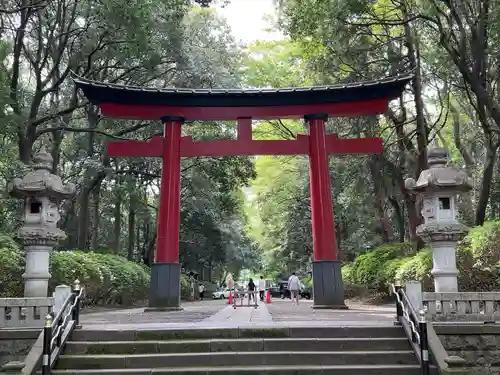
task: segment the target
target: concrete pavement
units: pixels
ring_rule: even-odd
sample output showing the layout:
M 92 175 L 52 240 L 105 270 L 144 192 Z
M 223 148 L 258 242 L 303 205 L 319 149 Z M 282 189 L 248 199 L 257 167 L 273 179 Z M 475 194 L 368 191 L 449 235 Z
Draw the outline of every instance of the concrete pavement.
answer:
M 350 304 L 350 310 L 312 310 L 312 301 L 302 300 L 298 307 L 287 300 L 274 300 L 268 305 L 261 303 L 257 309 L 246 306 L 234 309 L 223 300 L 203 301 L 184 303 L 182 311 L 166 312 L 145 312 L 143 308 L 139 309 L 127 309 L 85 314 L 81 318 L 82 328 L 93 330 L 97 329 L 116 330 L 141 329 L 148 330 L 152 329 L 227 328 L 278 328 L 288 326 L 302 327 L 347 326 L 391 326 L 394 320 L 395 310 L 393 306 L 370 306 L 359 304 Z

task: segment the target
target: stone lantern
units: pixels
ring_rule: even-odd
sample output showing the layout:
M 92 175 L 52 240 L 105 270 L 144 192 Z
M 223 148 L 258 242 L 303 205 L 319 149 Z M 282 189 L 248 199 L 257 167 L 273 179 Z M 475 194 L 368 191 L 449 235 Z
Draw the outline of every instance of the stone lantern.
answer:
M 24 297 L 47 297 L 48 283 L 51 276 L 49 270 L 50 253 L 59 242 L 66 238 L 66 234 L 56 226 L 60 218 L 58 205 L 61 201 L 74 195 L 76 189 L 74 184 L 63 185 L 60 177 L 51 173 L 53 157 L 43 149 L 33 157 L 33 170 L 26 174 L 23 179 L 17 178 L 9 185 L 8 189 L 11 196 L 24 200 L 24 222 L 17 232 L 17 237 L 22 243 L 24 247 L 26 264 L 23 276 L 25 286 L 24 291 Z
M 469 229 L 457 221 L 458 210 L 457 205 L 457 197 L 459 193 L 469 191 L 473 188 L 470 179 L 464 172 L 446 165 L 448 161 L 448 152 L 442 148 L 435 148 L 428 151 L 428 169 L 421 172 L 417 182 L 412 178 L 405 180 L 405 187 L 418 195 L 422 200 L 423 205 L 422 214 L 424 221 L 417 229 L 417 234 L 431 247 L 433 255 L 433 268 L 431 272 L 434 278 L 435 292 L 458 292 L 456 257 L 456 245 L 467 233 Z

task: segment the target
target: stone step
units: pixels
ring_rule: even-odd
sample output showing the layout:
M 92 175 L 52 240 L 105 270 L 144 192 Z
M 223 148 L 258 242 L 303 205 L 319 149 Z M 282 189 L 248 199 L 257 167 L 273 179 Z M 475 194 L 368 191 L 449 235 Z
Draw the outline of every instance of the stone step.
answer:
M 168 367 L 169 368 L 154 368 L 110 370 L 53 370 L 52 375 L 163 375 L 227 375 L 231 374 L 272 375 L 374 375 L 420 375 L 421 371 L 419 365 L 358 365 L 338 366 L 332 365 L 312 366 L 295 365 L 291 366 L 262 366 L 242 367 L 236 366 L 218 367 L 190 368 L 186 367 L 181 369 Z M 431 375 L 437 375 L 436 369 L 431 369 Z
M 281 337 L 304 338 L 367 338 L 390 337 L 405 337 L 404 331 L 401 327 L 383 326 L 377 327 L 318 327 L 266 328 L 198 328 L 143 330 L 101 330 L 83 329 L 74 331 L 71 338 L 72 341 L 149 341 L 188 339 L 247 338 L 277 338 Z
M 410 365 L 418 362 L 414 354 L 411 350 L 397 351 L 331 351 L 319 352 L 305 351 L 297 352 L 287 351 L 265 352 L 227 352 L 193 353 L 145 354 L 123 355 L 61 355 L 57 363 L 57 369 L 124 369 L 152 367 L 164 367 L 219 366 L 247 366 L 270 365 L 274 366 L 283 365 L 350 365 L 357 364 L 372 365 L 395 364 L 405 364 Z
M 240 352 L 257 351 L 361 351 L 377 350 L 379 351 L 408 350 L 412 349 L 407 338 L 390 337 L 388 338 L 295 338 L 261 338 L 239 339 L 209 339 L 187 340 L 155 341 L 105 341 L 99 342 L 87 341 L 67 342 L 65 349 L 65 354 L 137 354 L 160 353 L 184 353 L 234 351 Z

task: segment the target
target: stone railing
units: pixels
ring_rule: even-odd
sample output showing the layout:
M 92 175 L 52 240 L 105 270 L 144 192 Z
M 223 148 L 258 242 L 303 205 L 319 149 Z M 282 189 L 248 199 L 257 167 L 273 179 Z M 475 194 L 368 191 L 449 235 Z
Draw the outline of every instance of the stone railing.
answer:
M 44 320 L 47 314 L 51 312 L 54 305 L 54 297 L 42 297 L 40 298 L 0 298 L 0 329 L 31 328 L 42 328 L 44 324 Z
M 427 307 L 427 311 L 428 319 L 434 321 L 474 321 L 489 322 L 500 321 L 500 292 L 468 292 L 446 293 L 437 293 L 423 292 L 422 297 L 423 305 Z

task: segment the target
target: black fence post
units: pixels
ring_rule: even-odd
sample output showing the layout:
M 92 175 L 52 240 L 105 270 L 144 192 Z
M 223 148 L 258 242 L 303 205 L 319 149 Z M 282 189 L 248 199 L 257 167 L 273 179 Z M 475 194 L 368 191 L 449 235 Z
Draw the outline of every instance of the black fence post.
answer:
M 77 278 L 74 283 L 73 292 L 73 296 L 72 303 L 75 305 L 72 311 L 72 318 L 75 322 L 75 327 L 79 327 L 80 304 L 81 303 L 80 294 L 81 290 L 80 283 L 80 282 Z
M 404 317 L 403 316 L 403 310 L 400 302 L 401 300 L 401 298 L 399 292 L 402 288 L 402 286 L 398 285 L 394 285 L 394 290 L 396 302 L 396 319 L 395 324 L 400 326 L 401 322 L 400 318 Z
M 429 354 L 428 341 L 427 328 L 426 315 L 426 311 L 423 309 L 419 311 L 420 319 L 418 324 L 419 328 L 420 341 L 421 359 L 421 375 L 429 375 L 430 371 Z
M 45 323 L 43 333 L 43 338 L 42 361 L 42 375 L 51 375 L 51 369 L 50 362 L 51 352 L 52 330 L 52 324 L 53 320 L 52 315 L 48 314 L 45 318 Z

